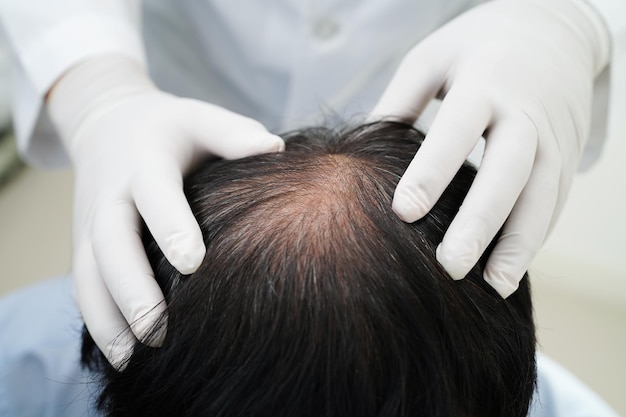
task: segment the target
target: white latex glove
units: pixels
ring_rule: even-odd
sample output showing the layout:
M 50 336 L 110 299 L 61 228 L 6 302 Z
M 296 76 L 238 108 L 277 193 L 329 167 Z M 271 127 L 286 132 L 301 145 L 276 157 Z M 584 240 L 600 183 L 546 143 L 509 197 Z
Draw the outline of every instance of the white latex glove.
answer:
M 437 250 L 437 258 L 454 279 L 462 279 L 474 265 L 503 224 L 503 232 L 488 261 L 483 277 L 505 298 L 513 293 L 562 209 L 587 138 L 590 126 L 593 80 L 608 62 L 609 35 L 602 21 L 582 0 L 495 0 L 474 8 L 450 22 L 426 38 L 408 53 L 371 115 L 372 119 L 385 118 L 413 123 L 430 100 L 436 96 L 444 99 L 421 148 L 398 184 L 393 201 L 393 209 L 405 222 L 414 222 L 426 214 L 433 206 L 482 135 L 486 137 L 486 148 L 475 182 Z
M 70 155 L 75 169 L 74 255 L 73 266 L 76 300 L 85 322 L 96 343 L 113 365 L 120 369 L 136 338 L 157 347 L 165 334 L 154 340 L 144 340 L 148 329 L 165 309 L 162 294 L 147 260 L 140 236 L 140 214 L 170 263 L 185 275 L 194 272 L 203 260 L 205 249 L 200 229 L 183 194 L 182 177 L 197 160 L 211 153 L 228 159 L 285 149 L 281 137 L 270 134 L 260 123 L 216 106 L 195 100 L 179 98 L 157 90 L 138 63 L 122 56 L 104 56 L 85 62 L 73 68 L 55 85 L 48 98 L 49 111 Z

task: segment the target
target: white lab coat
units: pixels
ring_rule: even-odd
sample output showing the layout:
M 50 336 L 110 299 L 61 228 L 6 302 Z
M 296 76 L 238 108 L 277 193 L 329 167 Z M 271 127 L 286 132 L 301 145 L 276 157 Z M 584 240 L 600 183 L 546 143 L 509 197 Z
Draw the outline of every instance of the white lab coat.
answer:
M 40 165 L 61 165 L 67 158 L 42 106 L 44 96 L 54 82 L 71 66 L 92 56 L 105 53 L 121 53 L 147 62 L 153 78 L 162 89 L 178 95 L 206 100 L 259 120 L 275 133 L 324 120 L 324 116 L 337 115 L 348 119 L 365 115 L 374 105 L 406 51 L 446 21 L 482 1 L 478 0 L 282 0 L 264 1 L 238 0 L 109 0 L 0 0 L 0 14 L 14 57 L 14 123 L 20 149 L 27 161 Z M 614 99 L 611 103 L 611 120 L 618 121 L 626 110 L 626 0 L 587 0 L 596 8 L 611 29 L 613 48 L 610 70 L 599 76 L 591 137 L 586 156 L 593 158 L 606 132 L 606 118 L 609 89 Z

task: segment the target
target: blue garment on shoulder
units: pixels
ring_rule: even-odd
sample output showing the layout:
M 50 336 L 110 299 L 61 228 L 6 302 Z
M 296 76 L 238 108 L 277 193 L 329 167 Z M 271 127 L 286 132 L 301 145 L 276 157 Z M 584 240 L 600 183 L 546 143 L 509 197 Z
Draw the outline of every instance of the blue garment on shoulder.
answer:
M 70 277 L 46 281 L 24 289 L 0 299 L 0 417 L 76 417 L 95 416 L 94 402 L 99 388 L 80 367 L 80 356 L 82 321 L 73 301 Z M 538 353 L 538 384 L 529 417 L 620 417 L 613 410 L 588 388 L 556 363 Z
M 96 386 L 89 382 L 87 373 L 80 368 L 80 356 L 82 321 L 72 298 L 71 280 L 67 277 L 45 281 L 11 294 L 0 300 L 0 417 L 84 417 L 96 414 L 91 405 L 97 391 Z

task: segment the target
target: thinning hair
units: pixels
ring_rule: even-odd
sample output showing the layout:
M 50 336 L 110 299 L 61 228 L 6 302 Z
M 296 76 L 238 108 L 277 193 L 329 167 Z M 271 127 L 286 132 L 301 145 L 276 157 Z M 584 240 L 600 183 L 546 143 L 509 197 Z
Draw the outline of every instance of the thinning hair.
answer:
M 528 279 L 523 279 L 518 291 L 504 301 L 483 279 L 484 257 L 461 282 L 452 280 L 435 258 L 435 250 L 472 183 L 476 170 L 465 164 L 430 213 L 414 224 L 403 223 L 391 210 L 392 194 L 424 136 L 412 127 L 395 123 L 377 123 L 350 128 L 311 128 L 286 135 L 286 151 L 234 160 L 211 160 L 185 179 L 185 192 L 204 235 L 207 253 L 199 270 L 190 276 L 183 276 L 170 265 L 146 230 L 144 244 L 167 303 L 167 336 L 163 346 L 155 349 L 138 342 L 124 372 L 114 371 L 85 332 L 82 361 L 102 380 L 99 408 L 110 416 L 214 416 L 329 417 L 333 416 L 526 417 L 535 382 L 535 335 Z

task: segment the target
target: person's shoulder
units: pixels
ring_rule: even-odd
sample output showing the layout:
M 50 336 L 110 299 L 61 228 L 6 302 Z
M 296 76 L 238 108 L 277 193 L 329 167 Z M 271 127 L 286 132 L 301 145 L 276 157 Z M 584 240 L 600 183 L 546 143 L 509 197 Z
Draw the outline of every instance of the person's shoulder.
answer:
M 68 276 L 46 280 L 18 290 L 0 298 L 0 343 L 5 349 L 20 344 L 38 344 L 48 337 L 65 339 L 68 335 L 66 329 L 74 327 L 80 332 L 80 317 L 72 298 L 71 280 Z
M 537 368 L 538 374 L 536 390 L 528 417 L 619 417 L 619 415 L 595 393 L 588 387 L 568 371 L 553 360 L 538 352 L 537 357 Z
M 66 417 L 91 415 L 91 385 L 87 383 L 87 376 L 80 368 L 80 336 L 82 328 L 82 322 L 73 301 L 70 278 L 64 277 L 44 281 L 19 290 L 0 298 L 0 416 L 35 415 L 62 416 Z

